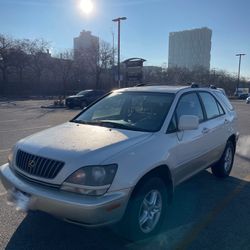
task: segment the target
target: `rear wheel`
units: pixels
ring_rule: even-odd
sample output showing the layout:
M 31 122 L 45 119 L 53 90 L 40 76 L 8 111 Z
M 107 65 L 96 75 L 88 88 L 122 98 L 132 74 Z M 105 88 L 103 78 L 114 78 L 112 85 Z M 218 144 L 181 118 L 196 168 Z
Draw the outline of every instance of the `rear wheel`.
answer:
M 213 174 L 218 177 L 223 178 L 227 177 L 230 173 L 233 165 L 235 150 L 234 146 L 232 142 L 233 141 L 228 141 L 226 145 L 225 149 L 221 158 L 216 164 L 211 167 Z
M 165 184 L 160 177 L 153 177 L 146 180 L 137 188 L 132 196 L 127 209 L 125 216 L 123 220 L 122 225 L 125 230 L 126 237 L 131 240 L 138 240 L 146 238 L 151 237 L 159 232 L 161 228 L 166 213 L 167 203 L 167 189 Z

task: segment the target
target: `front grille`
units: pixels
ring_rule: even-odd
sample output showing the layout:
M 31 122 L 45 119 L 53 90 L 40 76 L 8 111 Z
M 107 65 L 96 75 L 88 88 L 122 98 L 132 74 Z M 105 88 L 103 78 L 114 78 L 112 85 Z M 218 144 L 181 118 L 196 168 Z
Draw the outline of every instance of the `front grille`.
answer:
M 64 162 L 54 160 L 43 157 L 38 156 L 19 150 L 18 150 L 16 158 L 16 167 L 26 173 L 30 174 L 30 175 L 48 179 L 52 179 L 55 178 L 64 165 Z
M 13 170 L 15 175 L 25 181 L 31 184 L 34 184 L 39 185 L 44 187 L 45 186 L 50 187 L 48 188 L 59 189 L 60 187 L 60 185 L 53 184 L 37 180 L 36 180 L 32 178 L 28 177 L 25 175 L 21 173 L 17 170 L 13 169 L 15 170 Z

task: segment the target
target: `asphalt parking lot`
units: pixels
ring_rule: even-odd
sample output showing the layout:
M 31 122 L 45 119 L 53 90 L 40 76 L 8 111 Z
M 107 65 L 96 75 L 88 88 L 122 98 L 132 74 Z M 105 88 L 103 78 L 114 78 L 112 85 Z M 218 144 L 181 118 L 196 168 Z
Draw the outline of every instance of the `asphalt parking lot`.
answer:
M 184 183 L 177 188 L 174 200 L 169 209 L 164 229 L 161 234 L 150 240 L 132 243 L 119 236 L 110 228 L 87 229 L 65 223 L 41 212 L 34 212 L 27 214 L 17 213 L 15 209 L 6 205 L 6 192 L 0 183 L 0 249 L 89 249 L 93 250 L 106 249 L 156 249 L 250 249 L 250 130 L 250 106 L 241 101 L 232 101 L 238 113 L 240 136 L 233 170 L 230 177 L 224 180 L 219 180 L 212 175 L 209 170 L 202 172 Z M 8 151 L 16 141 L 31 134 L 66 121 L 73 117 L 79 110 L 53 109 L 41 109 L 40 106 L 50 103 L 50 101 L 32 101 L 0 102 L 0 165 L 6 163 Z

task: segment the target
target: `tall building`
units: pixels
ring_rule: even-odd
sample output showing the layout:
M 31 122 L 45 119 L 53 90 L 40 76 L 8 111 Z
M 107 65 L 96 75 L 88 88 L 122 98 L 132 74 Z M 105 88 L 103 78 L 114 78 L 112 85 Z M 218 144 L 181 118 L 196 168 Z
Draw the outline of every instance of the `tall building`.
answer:
M 75 59 L 78 55 L 81 56 L 82 54 L 91 53 L 98 53 L 99 47 L 99 37 L 92 35 L 90 31 L 87 31 L 83 30 L 78 37 L 74 38 L 74 57 Z
M 196 67 L 202 67 L 208 70 L 210 69 L 211 47 L 212 30 L 206 27 L 204 28 L 188 30 L 177 32 L 171 32 L 169 35 L 169 48 L 168 67 L 171 68 L 176 67 L 187 68 L 192 71 Z

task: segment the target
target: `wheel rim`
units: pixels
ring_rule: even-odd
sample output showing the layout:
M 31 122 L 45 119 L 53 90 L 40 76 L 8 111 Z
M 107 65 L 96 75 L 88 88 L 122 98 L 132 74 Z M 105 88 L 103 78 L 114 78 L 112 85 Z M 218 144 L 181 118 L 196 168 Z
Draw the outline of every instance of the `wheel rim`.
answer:
M 139 218 L 139 224 L 140 228 L 143 233 L 149 233 L 153 231 L 159 221 L 161 215 L 162 207 L 162 198 L 161 193 L 157 190 L 152 190 L 148 193 L 147 193 L 140 207 Z
M 231 168 L 233 157 L 233 151 L 231 147 L 228 147 L 225 154 L 224 163 L 224 168 L 226 172 L 229 172 Z

